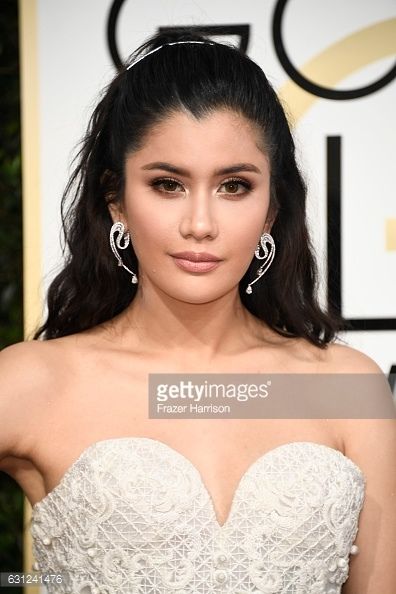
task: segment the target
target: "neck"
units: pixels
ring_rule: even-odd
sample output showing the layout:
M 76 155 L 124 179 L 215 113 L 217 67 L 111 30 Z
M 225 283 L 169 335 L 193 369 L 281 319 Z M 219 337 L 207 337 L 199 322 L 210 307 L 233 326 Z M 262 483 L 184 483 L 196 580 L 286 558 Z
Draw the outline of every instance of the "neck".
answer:
M 263 341 L 263 331 L 266 325 L 250 313 L 241 302 L 237 288 L 217 299 L 204 303 L 189 303 L 173 298 L 150 286 L 148 290 L 138 291 L 131 305 L 113 320 L 117 329 L 117 342 L 133 350 L 153 354 L 170 353 L 174 356 L 180 355 L 184 359 L 191 359 L 199 357 L 201 362 L 224 356 L 242 353 Z

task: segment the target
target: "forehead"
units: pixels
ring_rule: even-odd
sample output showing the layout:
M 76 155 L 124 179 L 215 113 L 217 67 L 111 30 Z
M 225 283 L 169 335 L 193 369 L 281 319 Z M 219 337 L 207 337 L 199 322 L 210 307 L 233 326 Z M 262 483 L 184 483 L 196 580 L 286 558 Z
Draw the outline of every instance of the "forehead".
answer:
M 159 159 L 180 161 L 181 157 L 186 161 L 206 164 L 215 160 L 223 165 L 230 160 L 240 162 L 248 158 L 256 160 L 257 164 L 263 166 L 267 161 L 267 157 L 262 147 L 262 138 L 257 128 L 241 114 L 227 110 L 218 110 L 197 120 L 190 112 L 178 111 L 167 116 L 148 131 L 139 150 L 129 157 L 138 164 L 154 156 Z

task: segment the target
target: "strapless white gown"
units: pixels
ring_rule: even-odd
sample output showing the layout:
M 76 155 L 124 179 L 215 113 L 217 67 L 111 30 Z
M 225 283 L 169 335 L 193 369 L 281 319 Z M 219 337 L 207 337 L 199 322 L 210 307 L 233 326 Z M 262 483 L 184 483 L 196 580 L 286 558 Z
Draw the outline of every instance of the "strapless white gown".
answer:
M 126 437 L 101 440 L 86 448 L 53 490 L 32 508 L 31 530 L 35 561 L 33 568 L 41 573 L 62 574 L 62 582 L 46 586 L 50 594 L 299 594 L 340 594 L 342 585 L 348 577 L 350 555 L 359 552 L 354 542 L 358 529 L 359 516 L 364 502 L 366 479 L 360 468 L 350 459 L 331 447 L 307 441 L 286 443 L 266 452 L 249 467 L 238 484 L 228 518 L 222 526 L 218 523 L 212 499 L 197 468 L 182 454 L 159 440 L 145 437 Z

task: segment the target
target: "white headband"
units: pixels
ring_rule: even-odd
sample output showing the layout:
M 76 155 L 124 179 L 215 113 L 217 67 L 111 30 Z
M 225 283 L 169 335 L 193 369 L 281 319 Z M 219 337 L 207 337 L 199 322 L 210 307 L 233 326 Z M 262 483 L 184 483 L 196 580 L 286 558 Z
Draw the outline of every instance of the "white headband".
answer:
M 205 44 L 214 45 L 214 43 L 207 41 L 178 41 L 176 42 L 170 42 L 163 44 L 156 48 L 150 51 L 146 54 L 138 59 L 128 66 L 126 70 L 128 70 L 137 63 L 149 55 L 157 51 L 163 47 L 167 45 L 186 44 L 194 44 L 192 43 L 201 44 Z

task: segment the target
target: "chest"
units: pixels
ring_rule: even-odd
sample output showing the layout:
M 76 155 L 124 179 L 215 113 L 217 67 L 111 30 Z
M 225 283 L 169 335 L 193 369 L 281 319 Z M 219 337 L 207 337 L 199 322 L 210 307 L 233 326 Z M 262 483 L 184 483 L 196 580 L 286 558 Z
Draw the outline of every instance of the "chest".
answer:
M 198 470 L 187 458 L 159 440 L 143 438 L 105 439 L 87 448 L 54 490 L 34 508 L 32 528 L 35 555 L 41 570 L 65 571 L 65 578 L 75 582 L 68 591 L 76 591 L 80 578 L 79 568 L 84 568 L 84 578 L 111 587 L 108 592 L 126 592 L 139 585 L 142 592 L 151 585 L 156 594 L 165 594 L 179 590 L 196 592 L 203 583 L 207 592 L 238 591 L 288 592 L 294 586 L 296 592 L 338 592 L 348 573 L 348 559 L 357 530 L 357 524 L 364 493 L 363 479 L 358 468 L 340 453 L 327 446 L 304 442 L 284 444 L 262 455 L 244 473 L 233 496 L 231 509 L 224 521 L 220 522 L 213 499 Z M 112 567 L 117 555 L 117 575 L 121 576 L 119 584 L 114 585 Z

